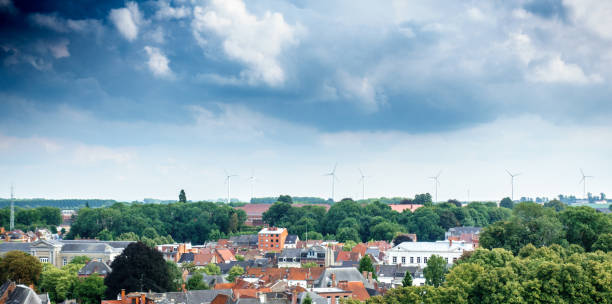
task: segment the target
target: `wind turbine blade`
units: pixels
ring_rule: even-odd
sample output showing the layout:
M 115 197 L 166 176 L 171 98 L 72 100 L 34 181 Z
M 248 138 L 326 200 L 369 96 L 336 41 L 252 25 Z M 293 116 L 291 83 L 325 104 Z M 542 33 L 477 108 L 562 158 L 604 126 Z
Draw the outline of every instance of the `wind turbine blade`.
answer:
M 363 170 L 362 172 L 361 168 L 359 168 L 360 176 L 361 174 L 362 178 L 364 177 Z
M 582 168 L 580 168 L 581 175 L 584 177 L 585 175 Z
M 580 179 L 579 184 L 582 184 L 584 182 L 585 178 L 584 176 Z
M 514 176 L 506 169 L 505 171 L 512 177 Z
M 436 174 L 436 178 L 437 178 L 441 175 L 442 171 L 441 169 L 437 175 Z
M 338 163 L 336 162 L 332 171 L 332 173 L 335 173 L 337 166 Z
M 518 173 L 513 176 L 518 176 L 524 174 L 522 172 L 520 173 Z

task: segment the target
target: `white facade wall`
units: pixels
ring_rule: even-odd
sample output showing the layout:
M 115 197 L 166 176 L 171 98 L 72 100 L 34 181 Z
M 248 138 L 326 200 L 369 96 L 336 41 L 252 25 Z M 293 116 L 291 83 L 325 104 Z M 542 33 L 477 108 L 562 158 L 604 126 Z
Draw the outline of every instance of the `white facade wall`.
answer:
M 468 246 L 463 246 L 466 244 L 451 244 L 447 242 L 405 242 L 387 251 L 385 258 L 385 264 L 407 266 L 419 266 L 422 268 L 426 268 L 428 259 L 430 259 L 432 255 L 437 255 L 447 260 L 447 264 L 453 264 L 458 259 L 459 259 Z

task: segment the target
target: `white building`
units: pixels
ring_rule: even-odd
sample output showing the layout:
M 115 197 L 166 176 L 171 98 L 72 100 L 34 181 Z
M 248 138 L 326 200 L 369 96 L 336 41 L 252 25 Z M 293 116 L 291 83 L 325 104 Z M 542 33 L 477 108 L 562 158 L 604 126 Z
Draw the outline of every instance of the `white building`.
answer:
M 468 251 L 473 250 L 471 244 L 467 244 L 463 242 L 449 241 L 440 241 L 436 242 L 404 242 L 394 247 L 386 252 L 385 260 L 385 264 L 390 265 L 415 266 L 419 266 L 423 268 L 427 266 L 427 261 L 432 255 L 436 255 L 440 256 L 446 260 L 447 264 L 453 264 L 462 255 L 464 251 Z

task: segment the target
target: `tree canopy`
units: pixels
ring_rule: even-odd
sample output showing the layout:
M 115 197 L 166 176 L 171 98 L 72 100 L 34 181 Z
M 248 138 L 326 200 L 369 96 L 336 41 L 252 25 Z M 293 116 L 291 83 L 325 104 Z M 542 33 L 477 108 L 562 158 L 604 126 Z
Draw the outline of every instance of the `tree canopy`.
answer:
M 5 277 L 2 279 L 9 279 L 23 285 L 37 284 L 42 270 L 43 266 L 39 259 L 21 251 L 8 251 L 0 261 L 0 278 Z
M 105 278 L 104 283 L 108 288 L 105 293 L 106 298 L 115 298 L 118 293 L 124 288 L 127 292 L 138 291 L 144 291 L 151 290 L 157 292 L 164 292 L 172 289 L 172 280 L 169 272 L 169 268 L 161 253 L 141 242 L 136 242 L 129 245 L 125 248 L 121 255 L 117 256 L 111 264 L 112 272 Z

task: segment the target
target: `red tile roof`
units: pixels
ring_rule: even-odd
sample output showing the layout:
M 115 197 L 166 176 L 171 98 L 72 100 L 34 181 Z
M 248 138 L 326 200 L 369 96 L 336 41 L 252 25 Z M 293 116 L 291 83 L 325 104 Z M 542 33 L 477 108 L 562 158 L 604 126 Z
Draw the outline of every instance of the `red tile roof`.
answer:
M 340 288 L 347 291 L 351 291 L 352 293 L 352 297 L 361 301 L 364 301 L 370 298 L 370 297 L 365 287 L 362 282 L 347 282 L 339 285 Z
M 269 209 L 272 205 L 273 204 L 246 204 L 246 205 L 234 208 L 237 209 L 244 210 L 249 217 L 249 215 L 254 216 L 258 215 L 260 216 Z M 326 208 L 326 211 L 330 209 L 330 205 L 324 204 L 292 204 L 293 207 L 316 206 L 321 206 Z
M 413 204 L 390 204 L 391 209 L 400 213 L 406 209 L 411 211 L 412 212 L 413 212 L 419 208 L 424 206 L 423 205 Z

